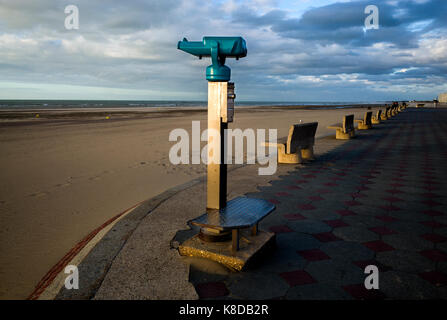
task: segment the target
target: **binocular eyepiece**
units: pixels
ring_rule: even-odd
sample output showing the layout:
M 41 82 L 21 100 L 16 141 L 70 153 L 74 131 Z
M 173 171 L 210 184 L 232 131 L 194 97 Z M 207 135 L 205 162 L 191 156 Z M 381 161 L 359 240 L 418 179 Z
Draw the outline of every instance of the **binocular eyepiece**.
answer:
M 212 61 L 212 65 L 208 66 L 206 72 L 206 79 L 209 81 L 230 81 L 231 71 L 229 67 L 225 66 L 225 61 L 227 57 L 238 59 L 247 55 L 246 41 L 241 37 L 203 37 L 203 41 L 189 41 L 185 38 L 181 41 L 178 42 L 178 49 L 196 56 L 200 59 L 203 57 L 211 57 Z

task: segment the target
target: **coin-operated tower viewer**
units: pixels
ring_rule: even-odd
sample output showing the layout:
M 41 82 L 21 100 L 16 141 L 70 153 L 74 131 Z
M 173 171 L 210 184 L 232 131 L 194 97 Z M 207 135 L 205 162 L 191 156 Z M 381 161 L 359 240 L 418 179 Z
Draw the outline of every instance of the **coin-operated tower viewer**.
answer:
M 204 37 L 202 41 L 188 41 L 186 38 L 178 42 L 178 49 L 199 57 L 211 57 L 212 64 L 206 68 L 206 78 L 208 82 L 208 153 L 207 176 L 207 212 L 189 222 L 192 226 L 200 227 L 200 233 L 179 246 L 179 251 L 182 255 L 203 257 L 217 261 L 237 270 L 241 270 L 252 256 L 268 244 L 274 243 L 274 234 L 258 230 L 258 223 L 275 209 L 274 205 L 265 200 L 242 197 L 238 197 L 227 202 L 226 196 L 227 190 L 227 168 L 224 160 L 226 156 L 224 148 L 226 130 L 229 122 L 233 122 L 235 93 L 234 92 L 234 83 L 229 82 L 231 75 L 231 69 L 225 65 L 226 58 L 241 58 L 247 55 L 246 41 L 241 37 Z M 244 235 L 244 239 L 249 241 L 240 242 L 242 232 L 247 233 L 247 229 L 250 234 Z M 220 133 L 217 138 L 214 133 Z

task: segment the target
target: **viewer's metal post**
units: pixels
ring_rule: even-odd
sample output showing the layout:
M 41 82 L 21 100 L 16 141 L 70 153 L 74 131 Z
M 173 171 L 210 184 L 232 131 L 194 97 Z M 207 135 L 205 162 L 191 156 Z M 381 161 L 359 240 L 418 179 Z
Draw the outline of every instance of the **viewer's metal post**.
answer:
M 220 115 L 220 110 L 226 106 L 226 96 L 227 82 L 208 82 L 208 154 L 207 177 L 207 209 L 219 209 L 226 206 L 226 170 L 224 162 L 221 161 L 223 157 L 223 153 L 221 149 L 223 145 L 222 141 L 223 135 L 223 124 Z M 219 133 L 219 138 L 216 137 L 215 133 Z
M 228 122 L 232 120 L 231 115 L 227 115 L 227 109 L 232 110 L 234 102 L 234 84 L 229 82 L 209 82 L 208 83 L 208 155 L 207 178 L 207 209 L 220 209 L 226 207 L 227 177 L 227 167 L 225 159 L 226 155 L 224 145 L 226 141 L 225 136 L 225 131 L 228 127 Z M 216 139 L 212 132 L 219 133 L 219 139 Z M 218 163 L 213 162 L 212 160 L 219 160 Z

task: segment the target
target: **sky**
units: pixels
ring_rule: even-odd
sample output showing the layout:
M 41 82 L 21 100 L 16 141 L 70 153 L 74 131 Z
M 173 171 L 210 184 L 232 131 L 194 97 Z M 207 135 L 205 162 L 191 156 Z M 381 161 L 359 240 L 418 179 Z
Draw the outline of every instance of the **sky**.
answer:
M 206 66 L 211 62 L 205 58 L 201 60 L 177 49 L 177 42 L 185 37 L 191 41 L 200 41 L 203 36 L 242 36 L 247 42 L 248 55 L 240 60 L 228 59 L 226 63 L 231 69 L 238 101 L 342 101 L 431 100 L 447 90 L 447 0 L 224 0 L 205 1 L 201 0 L 0 0 L 0 99 L 84 99 L 161 100 L 207 100 Z M 67 15 L 64 10 L 67 5 L 75 5 L 79 10 L 79 29 L 66 29 L 64 23 Z M 365 7 L 375 5 L 379 10 L 378 29 L 365 29 Z

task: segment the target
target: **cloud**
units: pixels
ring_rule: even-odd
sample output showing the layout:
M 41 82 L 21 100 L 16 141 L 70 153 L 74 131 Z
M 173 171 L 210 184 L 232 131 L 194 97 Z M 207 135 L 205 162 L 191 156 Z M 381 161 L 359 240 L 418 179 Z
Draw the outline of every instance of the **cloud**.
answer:
M 118 0 L 100 1 L 74 0 L 69 2 L 78 6 L 80 13 L 80 30 L 68 30 L 64 29 L 65 3 L 51 0 L 32 1 L 18 0 L 14 1 L 0 0 L 0 89 L 7 83 L 24 83 L 17 87 L 18 91 L 34 86 L 33 94 L 46 98 L 52 87 L 61 89 L 68 98 L 92 97 L 96 91 L 99 99 L 110 97 L 110 89 L 128 100 L 132 94 L 139 99 L 170 99 L 206 99 L 205 68 L 210 62 L 205 59 L 199 60 L 176 49 L 177 41 L 186 36 L 189 40 L 199 40 L 205 35 L 241 35 L 247 40 L 248 56 L 238 61 L 228 60 L 239 96 L 243 100 L 331 100 L 370 99 L 381 100 L 414 95 L 423 99 L 437 96 L 437 90 L 447 90 L 447 38 L 445 17 L 447 13 L 447 2 L 443 0 L 417 0 L 373 1 L 379 8 L 379 30 L 364 30 L 364 8 L 372 1 L 317 1 L 299 2 L 308 6 L 298 18 L 294 16 L 293 1 L 258 1 L 218 0 L 206 2 L 195 0 L 139 0 L 128 2 Z

